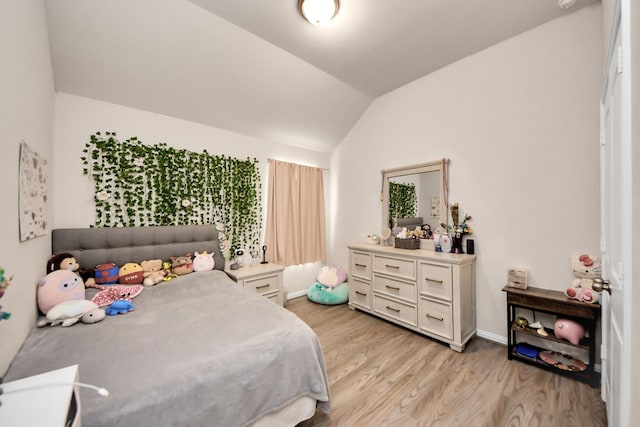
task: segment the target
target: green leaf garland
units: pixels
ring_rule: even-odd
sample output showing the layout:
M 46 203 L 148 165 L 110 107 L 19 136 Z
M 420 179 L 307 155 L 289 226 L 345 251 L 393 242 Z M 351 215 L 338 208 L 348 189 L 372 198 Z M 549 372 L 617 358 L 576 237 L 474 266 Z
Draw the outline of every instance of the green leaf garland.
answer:
M 134 136 L 122 142 L 117 139 L 115 132 L 96 132 L 85 145 L 81 159 L 83 163 L 83 174 L 91 177 L 94 182 L 95 226 L 100 227 L 211 224 L 221 225 L 225 231 L 227 247 L 232 255 L 236 249 L 246 249 L 253 257 L 259 255 L 262 209 L 261 196 L 262 188 L 257 158 L 242 160 L 222 155 L 211 155 L 205 150 L 201 153 L 170 147 L 164 143 L 145 145 Z

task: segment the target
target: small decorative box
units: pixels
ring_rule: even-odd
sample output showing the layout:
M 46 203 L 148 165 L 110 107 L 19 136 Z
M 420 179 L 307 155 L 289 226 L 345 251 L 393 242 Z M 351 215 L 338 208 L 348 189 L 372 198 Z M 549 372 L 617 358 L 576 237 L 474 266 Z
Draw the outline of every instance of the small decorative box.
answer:
M 508 268 L 508 280 L 507 285 L 511 287 L 522 289 L 526 290 L 528 285 L 528 270 L 523 268 Z

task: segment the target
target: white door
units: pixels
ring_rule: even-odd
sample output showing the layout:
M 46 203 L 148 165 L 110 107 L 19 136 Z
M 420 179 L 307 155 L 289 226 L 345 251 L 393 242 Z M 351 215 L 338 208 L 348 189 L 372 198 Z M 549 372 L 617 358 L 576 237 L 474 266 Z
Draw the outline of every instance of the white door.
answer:
M 631 275 L 631 190 L 630 83 L 628 69 L 628 64 L 625 60 L 623 29 L 620 22 L 619 8 L 611 40 L 615 40 L 610 53 L 601 108 L 601 241 L 603 278 L 610 282 L 611 294 L 603 291 L 602 325 L 602 397 L 606 401 L 609 427 L 630 426 L 629 413 L 629 405 L 630 377 L 623 374 L 629 371 L 630 342 L 627 338 L 630 328 L 628 318 L 625 313 L 630 314 L 629 291 L 625 291 L 631 284 L 628 279 Z

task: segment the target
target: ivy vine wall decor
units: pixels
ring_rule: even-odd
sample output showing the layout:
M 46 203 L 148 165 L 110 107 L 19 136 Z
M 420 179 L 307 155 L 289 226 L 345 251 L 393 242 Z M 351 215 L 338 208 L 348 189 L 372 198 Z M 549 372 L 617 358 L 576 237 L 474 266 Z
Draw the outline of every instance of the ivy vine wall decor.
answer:
M 169 147 L 165 144 L 145 145 L 136 136 L 120 142 L 114 132 L 97 133 L 91 136 L 83 151 L 83 174 L 90 175 L 94 182 L 95 227 L 213 224 L 224 227 L 228 247 L 232 252 L 241 248 L 247 250 L 254 256 L 258 256 L 262 212 L 261 193 L 262 188 L 257 158 L 242 160 L 222 155 L 211 155 L 205 150 L 201 153 Z
M 389 182 L 389 219 L 392 224 L 394 219 L 411 218 L 416 216 L 417 208 L 417 197 L 415 184 L 411 183 L 401 183 Z

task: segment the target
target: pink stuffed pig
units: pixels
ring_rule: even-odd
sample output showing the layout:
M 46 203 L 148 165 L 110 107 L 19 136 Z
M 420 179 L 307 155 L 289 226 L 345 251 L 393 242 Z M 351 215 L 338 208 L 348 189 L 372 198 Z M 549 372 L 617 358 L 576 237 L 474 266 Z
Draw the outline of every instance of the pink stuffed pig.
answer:
M 583 326 L 579 323 L 571 320 L 561 318 L 556 320 L 554 324 L 554 333 L 557 339 L 564 339 L 568 340 L 571 344 L 578 345 L 581 339 L 585 337 L 585 330 Z

